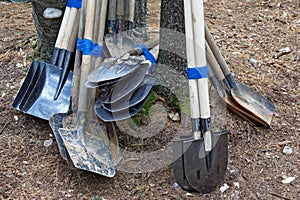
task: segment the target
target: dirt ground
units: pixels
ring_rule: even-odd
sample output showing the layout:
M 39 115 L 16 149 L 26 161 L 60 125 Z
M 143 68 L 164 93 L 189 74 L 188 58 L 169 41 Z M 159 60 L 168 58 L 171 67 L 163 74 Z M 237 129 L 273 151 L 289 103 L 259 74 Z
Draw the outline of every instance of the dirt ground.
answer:
M 229 65 L 234 73 L 235 79 L 248 85 L 273 102 L 276 108 L 275 114 L 270 128 L 257 127 L 250 124 L 230 112 L 226 116 L 226 126 L 231 132 L 229 142 L 229 154 L 228 169 L 224 179 L 216 191 L 210 194 L 187 193 L 174 185 L 170 165 L 160 170 L 147 173 L 134 174 L 117 171 L 115 177 L 108 178 L 85 171 L 71 170 L 60 155 L 55 141 L 48 147 L 43 146 L 44 141 L 53 138 L 48 122 L 21 113 L 13 109 L 11 105 L 30 64 L 30 57 L 33 52 L 29 44 L 37 38 L 31 15 L 31 4 L 14 4 L 1 1 L 0 6 L 0 147 L 0 199 L 7 199 L 147 199 L 299 199 L 300 189 L 300 97 L 300 14 L 300 4 L 298 0 L 286 0 L 258 1 L 254 0 L 242 1 L 213 0 L 205 3 L 205 14 L 207 23 Z M 148 0 L 150 18 L 154 19 L 149 26 L 151 30 L 158 30 L 159 0 Z M 291 47 L 292 52 L 277 58 L 272 57 L 279 48 Z M 283 150 L 285 146 L 291 147 L 293 151 L 290 155 L 283 154 Z M 261 63 L 255 66 L 248 62 L 251 57 L 255 59 Z M 287 184 L 281 182 L 288 177 L 295 177 L 295 180 Z M 230 187 L 222 193 L 219 188 L 225 184 Z

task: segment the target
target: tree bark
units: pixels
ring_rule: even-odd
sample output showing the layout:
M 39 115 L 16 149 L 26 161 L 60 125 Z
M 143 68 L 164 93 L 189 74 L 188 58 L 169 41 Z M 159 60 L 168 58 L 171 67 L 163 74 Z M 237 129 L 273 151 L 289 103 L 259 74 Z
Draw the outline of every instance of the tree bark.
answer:
M 184 74 L 186 70 L 186 50 L 185 37 L 184 8 L 183 0 L 161 0 L 161 6 L 160 29 L 161 27 L 160 34 L 160 49 L 158 59 L 158 63 L 166 65 L 175 69 Z
M 40 47 L 40 53 L 39 57 L 43 59 L 49 59 L 52 55 L 55 44 L 56 39 L 62 19 L 66 4 L 66 0 L 32 0 L 32 13 L 34 20 L 35 25 L 38 36 L 38 44 Z M 48 7 L 60 9 L 63 12 L 61 17 L 53 19 L 47 19 L 43 17 L 43 13 L 46 8 L 48 8 Z

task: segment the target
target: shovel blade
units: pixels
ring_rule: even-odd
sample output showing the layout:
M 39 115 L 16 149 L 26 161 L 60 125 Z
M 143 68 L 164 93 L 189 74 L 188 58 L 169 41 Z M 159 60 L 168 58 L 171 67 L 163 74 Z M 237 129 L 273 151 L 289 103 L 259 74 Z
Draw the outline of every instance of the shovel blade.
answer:
M 144 60 L 143 56 L 137 56 L 133 57 L 131 56 L 128 60 L 120 58 L 111 58 L 107 59 L 103 62 L 102 62 L 100 66 L 96 66 L 97 68 L 95 69 L 88 75 L 87 80 L 88 82 L 92 83 L 94 83 L 90 85 L 94 85 L 98 83 L 111 80 L 118 79 L 127 75 L 135 71 L 141 64 Z
M 186 178 L 188 182 L 195 190 L 204 194 L 209 193 L 215 190 L 218 185 L 222 180 L 225 174 L 227 168 L 228 152 L 228 131 L 221 131 L 223 132 L 211 133 L 212 139 L 213 148 L 210 152 L 206 152 L 205 149 L 204 139 L 194 140 L 185 140 L 183 143 L 183 147 L 184 171 Z
M 103 107 L 103 103 L 101 98 L 98 99 L 95 104 L 94 107 L 95 112 L 98 117 L 102 120 L 106 122 L 112 122 L 127 119 L 136 114 L 142 109 L 144 104 L 146 103 L 148 96 L 145 98 L 139 103 L 133 106 L 126 109 L 115 112 L 110 112 L 112 111 L 107 110 Z
M 191 185 L 189 183 L 186 177 L 184 167 L 184 159 L 183 154 L 184 156 L 183 145 L 183 141 L 187 140 L 188 139 L 192 140 L 192 135 L 190 136 L 185 137 L 185 139 L 181 138 L 180 140 L 174 141 L 173 140 L 172 147 L 172 160 L 173 158 L 172 167 L 172 173 L 175 180 L 178 185 L 183 189 L 187 191 L 191 192 L 195 191 Z
M 34 86 L 34 84 L 37 80 L 37 70 L 40 69 L 40 65 L 39 61 L 35 60 L 31 63 L 31 65 L 27 74 L 22 85 L 19 90 L 15 99 L 12 105 L 15 109 L 19 110 L 19 107 L 24 98 L 26 94 L 30 93 L 30 92 Z
M 52 64 L 41 61 L 37 71 L 41 72 L 37 75 L 37 80 L 33 84 L 32 90 L 27 92 L 21 103 L 19 107 L 20 111 L 30 115 L 38 117 L 42 119 L 49 120 L 53 114 L 58 113 L 68 112 L 70 104 L 70 98 L 72 86 L 72 78 L 73 74 L 71 71 L 68 75 L 67 79 L 63 88 L 61 94 L 57 100 L 54 99 L 57 86 L 59 81 L 59 77 L 61 72 L 61 69 Z
M 138 88 L 134 91 L 128 94 L 122 98 L 117 101 L 113 103 L 104 103 L 102 104 L 105 109 L 109 111 L 114 112 L 120 111 L 134 106 L 142 101 L 142 100 L 146 98 L 150 92 L 152 87 L 153 87 L 155 80 L 155 78 L 149 75 L 146 75 L 143 81 Z
M 247 86 L 242 83 L 237 83 L 237 90 L 233 89 L 231 90 L 232 96 L 237 103 L 241 106 L 248 110 L 252 115 L 266 123 L 268 127 L 270 126 L 273 115 L 275 111 L 275 108 L 273 104 L 268 100 L 263 97 L 257 92 L 251 88 Z

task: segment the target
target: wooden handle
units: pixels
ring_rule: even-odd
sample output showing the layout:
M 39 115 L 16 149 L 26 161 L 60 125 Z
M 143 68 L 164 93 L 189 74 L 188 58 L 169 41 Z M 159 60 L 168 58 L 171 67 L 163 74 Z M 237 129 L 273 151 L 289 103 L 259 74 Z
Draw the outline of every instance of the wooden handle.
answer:
M 63 38 L 65 33 L 68 21 L 68 20 L 70 13 L 70 8 L 68 7 L 66 7 L 62 21 L 60 27 L 58 35 L 56 40 L 55 47 L 55 48 L 59 48 L 60 49 L 62 45 Z
M 218 63 L 215 58 L 213 53 L 210 48 L 210 47 L 206 41 L 206 57 L 210 65 L 211 69 L 215 75 L 218 80 L 219 81 L 223 81 L 225 78 L 223 73 Z
M 90 73 L 91 57 L 90 55 L 83 55 L 82 58 L 82 62 L 80 80 L 80 86 L 78 104 L 78 112 L 87 112 L 88 110 L 88 100 L 87 102 L 88 94 L 88 90 L 84 85 L 87 79 L 88 74 Z M 95 1 L 93 0 L 88 0 L 86 7 L 87 5 L 85 24 L 84 38 L 92 41 L 93 37 L 93 29 L 95 13 Z
M 134 22 L 135 8 L 135 0 L 128 0 L 128 13 L 127 20 L 133 23 Z
M 64 34 L 61 48 L 63 49 L 67 49 L 68 47 L 69 42 L 72 34 L 73 28 L 75 26 L 77 14 L 78 13 L 78 9 L 76 8 L 70 8 L 70 13 L 66 27 L 66 29 L 65 34 Z
M 124 16 L 124 0 L 117 0 L 117 8 L 116 12 L 117 16 Z
M 194 36 L 198 36 L 194 38 L 195 46 L 196 66 L 198 67 L 202 67 L 206 66 L 205 40 L 204 23 L 204 14 L 203 1 L 199 0 L 195 1 L 191 1 L 192 6 L 193 26 L 193 30 Z M 200 105 L 200 113 L 202 119 L 210 118 L 209 92 L 208 87 L 208 79 L 206 78 L 202 78 L 197 80 L 198 82 L 198 89 Z
M 193 27 L 192 18 L 191 1 L 189 0 L 184 0 L 185 24 L 186 47 L 186 48 L 188 69 L 189 68 L 194 68 L 196 59 L 195 56 L 194 40 Z M 189 81 L 189 89 L 190 105 L 191 117 L 193 121 L 199 119 L 200 117 L 200 111 L 199 104 L 198 91 L 197 80 L 193 79 L 192 79 L 190 80 Z M 195 125 L 192 125 L 192 130 L 194 135 L 199 135 L 200 137 L 200 133 L 199 126 Z
M 80 18 L 81 14 L 79 13 L 81 13 L 81 9 L 79 10 L 78 10 L 74 24 L 71 35 L 67 48 L 67 50 L 74 52 L 75 51 L 75 47 L 77 42 L 78 33 L 79 29 Z
M 227 64 L 224 59 L 224 58 L 220 52 L 211 34 L 207 26 L 205 24 L 205 36 L 206 40 L 212 51 L 217 61 L 218 61 L 221 68 L 225 75 L 231 74 L 231 73 Z
M 109 0 L 109 6 L 108 11 L 109 9 L 108 14 L 108 20 L 115 20 L 116 18 L 116 12 L 117 4 L 116 0 Z
M 159 43 L 159 37 L 155 37 L 155 38 L 150 39 L 143 44 L 149 49 L 153 48 L 155 46 Z

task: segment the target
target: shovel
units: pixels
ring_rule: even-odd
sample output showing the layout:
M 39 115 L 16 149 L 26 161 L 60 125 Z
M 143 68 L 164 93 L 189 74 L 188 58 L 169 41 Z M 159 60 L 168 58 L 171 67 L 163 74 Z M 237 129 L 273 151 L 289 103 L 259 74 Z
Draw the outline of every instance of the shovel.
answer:
M 128 75 L 123 77 L 113 86 L 111 90 L 111 94 L 106 98 L 100 97 L 97 101 L 94 108 L 96 113 L 98 117 L 105 121 L 117 121 L 121 120 L 126 119 L 136 114 L 142 107 L 146 101 L 152 87 L 155 81 L 155 77 L 149 75 L 152 71 L 154 66 L 153 61 L 151 63 L 148 59 L 147 61 L 143 61 L 136 71 Z M 151 54 L 153 60 L 157 59 L 159 46 L 158 45 L 149 52 L 147 49 L 147 53 Z
M 25 79 L 25 81 L 21 87 L 19 92 L 13 104 L 13 107 L 25 113 L 44 119 L 49 120 L 52 114 L 59 112 L 67 112 L 69 108 L 70 100 L 72 73 L 67 74 L 67 79 L 64 78 L 64 86 L 61 90 L 62 94 L 57 98 L 55 99 L 57 88 L 59 84 L 59 78 L 64 70 L 62 70 L 72 65 L 70 61 L 72 58 L 70 51 L 67 49 L 75 46 L 69 43 L 71 42 L 73 37 L 76 37 L 78 26 L 76 26 L 78 8 L 74 7 L 67 7 L 64 16 L 57 39 L 53 56 L 50 63 L 43 61 L 38 62 L 34 61 L 30 68 L 28 75 Z M 46 109 L 50 105 L 55 105 L 50 109 Z
M 240 105 L 234 100 L 230 94 L 230 87 L 223 73 L 210 48 L 206 42 L 206 57 L 207 59 L 210 72 L 210 81 L 212 84 L 216 89 L 219 95 L 226 104 L 231 111 L 243 119 L 249 121 L 249 119 L 256 121 L 261 124 L 265 123 L 249 113 Z
M 227 89 L 229 90 L 232 97 L 235 101 L 241 107 L 250 115 L 251 115 L 250 119 L 254 120 L 256 122 L 266 127 L 270 127 L 271 120 L 273 115 L 275 111 L 275 108 L 271 101 L 264 98 L 258 93 L 251 88 L 242 83 L 236 82 L 233 77 L 231 73 L 229 68 L 220 52 L 217 47 L 209 31 L 207 26 L 205 26 L 205 34 L 206 40 L 212 51 L 222 70 L 225 76 L 225 77 L 229 84 Z
M 118 152 L 116 132 L 113 124 L 106 124 L 98 120 L 95 115 L 90 104 L 94 98 L 94 92 L 84 87 L 84 83 L 86 82 L 87 75 L 92 67 L 91 65 L 92 57 L 88 52 L 84 51 L 82 57 L 82 62 L 80 72 L 80 81 L 79 92 L 74 93 L 74 95 L 78 95 L 78 108 L 71 115 L 63 116 L 63 121 L 70 121 L 69 125 L 58 129 L 59 135 L 69 155 L 71 161 L 74 165 L 77 168 L 93 172 L 109 177 L 113 177 L 115 173 L 114 165 L 118 162 Z M 85 21 L 84 40 L 89 41 L 93 41 L 94 24 L 96 0 L 88 0 L 87 2 L 83 2 L 84 9 L 86 4 L 86 14 Z M 106 12 L 108 1 L 106 0 L 101 0 L 101 11 L 98 38 L 103 38 L 104 30 L 103 21 L 105 21 Z M 77 99 L 77 96 L 72 96 L 72 98 Z
M 109 58 L 107 59 L 102 63 L 88 75 L 87 80 L 86 87 L 92 88 L 97 87 L 102 82 L 114 80 L 119 79 L 132 73 L 136 70 L 138 69 L 138 68 L 145 59 L 144 56 L 141 56 L 144 51 L 141 45 L 139 46 L 131 48 L 129 51 L 124 52 L 116 57 Z M 158 44 L 159 39 L 158 38 L 154 38 L 145 42 L 144 45 L 149 49 L 150 49 Z M 154 59 L 152 58 L 151 62 L 155 62 L 155 57 Z
M 210 113 L 208 87 L 208 79 L 207 81 L 208 71 L 206 66 L 205 51 L 203 1 L 194 1 L 184 0 L 185 16 L 186 38 L 188 65 L 188 72 L 191 110 L 192 126 L 192 135 L 182 136 L 180 141 L 174 141 L 173 146 L 173 161 L 172 166 L 174 178 L 179 185 L 184 189 L 191 191 L 195 190 L 202 193 L 208 193 L 214 190 L 222 179 L 225 173 L 227 166 L 228 153 L 227 149 L 228 141 L 227 131 L 216 132 L 212 132 L 210 128 Z M 197 38 L 193 37 L 197 34 Z M 201 67 L 194 67 L 195 65 Z

